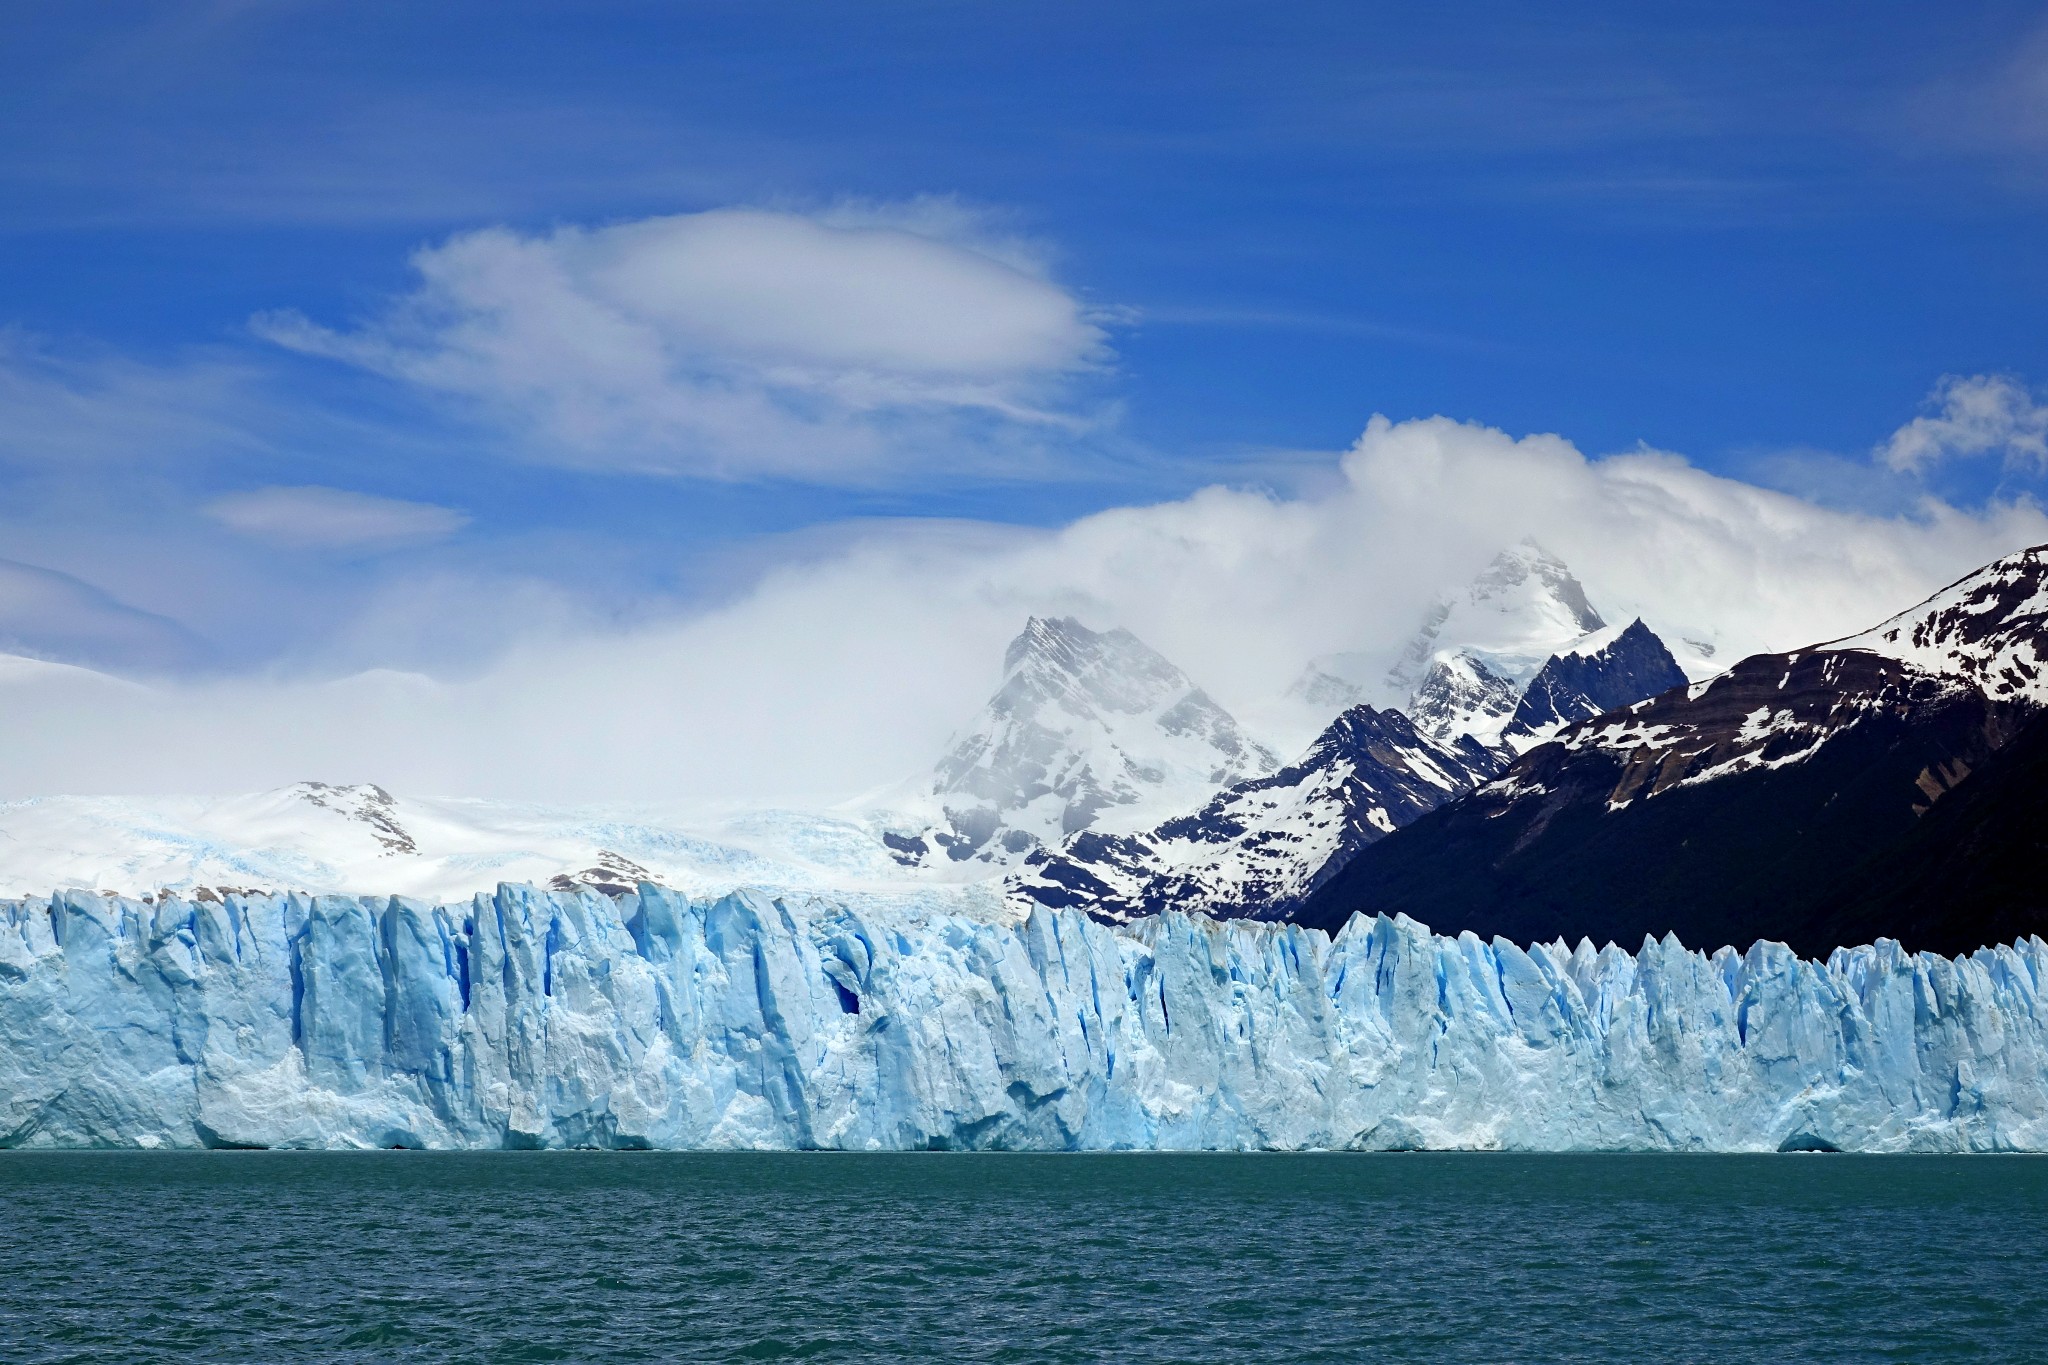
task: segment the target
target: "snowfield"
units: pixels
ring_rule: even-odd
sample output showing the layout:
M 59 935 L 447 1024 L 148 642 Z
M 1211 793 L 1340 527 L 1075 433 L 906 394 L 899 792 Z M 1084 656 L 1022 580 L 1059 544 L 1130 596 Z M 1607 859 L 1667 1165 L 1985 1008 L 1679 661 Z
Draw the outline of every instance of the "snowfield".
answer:
M 794 893 L 832 892 L 857 905 L 874 902 L 944 905 L 960 910 L 1000 904 L 1000 887 L 945 882 L 891 858 L 873 818 L 764 809 L 722 811 L 560 806 L 395 794 L 375 786 L 305 782 L 270 791 L 230 797 L 50 797 L 0 803 L 0 896 L 29 896 L 59 886 L 130 896 L 289 892 L 402 895 L 437 901 L 461 900 L 505 882 L 627 891 L 649 880 L 701 897 L 753 886 Z
M 292 895 L 142 901 L 84 892 L 0 902 L 0 1146 L 131 1146 L 770 1148 L 1755 1150 L 2000 1151 L 2048 1149 L 2048 945 L 2037 938 L 1951 960 L 1880 943 L 1807 962 L 1770 943 L 1703 956 L 1667 939 L 1630 951 L 1441 937 L 1406 919 L 1355 919 L 1334 939 L 1312 929 L 1168 915 L 1114 927 L 1043 907 L 1019 921 L 957 913 L 939 904 L 859 904 L 744 892 L 699 899 L 649 886 L 619 897 L 508 885 L 464 903 Z

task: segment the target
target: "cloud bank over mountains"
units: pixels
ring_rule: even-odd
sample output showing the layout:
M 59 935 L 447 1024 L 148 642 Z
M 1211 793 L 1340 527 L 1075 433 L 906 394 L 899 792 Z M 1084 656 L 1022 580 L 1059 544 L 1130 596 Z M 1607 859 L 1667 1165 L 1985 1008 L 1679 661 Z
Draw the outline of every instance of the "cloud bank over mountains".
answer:
M 893 522 L 836 553 L 769 571 L 749 593 L 714 609 L 625 628 L 553 618 L 465 679 L 376 672 L 331 681 L 272 676 L 170 686 L 140 693 L 21 682 L 7 699 L 19 725 L 0 761 L 0 797 L 59 791 L 239 791 L 297 780 L 376 781 L 402 790 L 554 800 L 833 801 L 922 770 L 996 683 L 1004 645 L 1027 615 L 1074 615 L 1093 627 L 1126 626 L 1253 726 L 1312 655 L 1400 646 L 1441 588 L 1466 580 L 1502 547 L 1530 535 L 1567 561 L 1606 611 L 1712 647 L 1718 659 L 1798 646 L 1859 628 L 2007 550 L 2048 540 L 2048 517 L 2028 501 L 1964 510 L 1930 500 L 1909 517 L 1841 511 L 1699 470 L 1676 455 L 1647 451 L 1591 460 L 1559 436 L 1522 437 L 1442 418 L 1397 423 L 1375 417 L 1326 487 L 1297 496 L 1213 486 L 1184 499 L 1103 511 L 1056 529 L 916 537 Z
M 1115 311 L 1061 282 L 1045 245 L 1008 231 L 1001 216 L 947 198 L 809 208 L 733 207 L 594 225 L 463 230 L 416 251 L 409 288 L 339 325 L 271 311 L 237 341 L 148 362 L 0 333 L 0 526 L 20 562 L 0 603 L 0 649 L 140 674 L 186 673 L 139 691 L 26 668 L 8 686 L 0 797 L 56 792 L 240 791 L 308 778 L 507 798 L 835 801 L 924 770 L 996 685 L 1004 645 L 1033 614 L 1132 630 L 1287 757 L 1310 738 L 1277 702 L 1311 657 L 1398 649 L 1440 593 L 1527 536 L 1562 557 L 1616 622 L 1640 615 L 1673 644 L 1727 662 L 1852 631 L 2002 553 L 2048 539 L 2048 519 L 2016 483 L 1971 506 L 1935 497 L 1930 473 L 1972 457 L 2026 472 L 2044 466 L 2044 406 L 2009 376 L 1952 377 L 1858 470 L 1919 500 L 1865 511 L 1759 487 L 1649 448 L 1591 459 L 1562 436 L 1512 434 L 1444 417 L 1372 423 L 1289 494 L 1225 483 L 1100 510 L 1117 441 Z M 221 642 L 260 616 L 318 621 L 203 677 L 184 618 Z M 754 561 L 713 593 L 679 588 L 667 564 L 721 534 Z M 718 528 L 717 500 L 748 490 L 765 526 Z M 928 515 L 968 487 L 993 489 L 980 516 Z M 1053 513 L 1002 506 L 1052 486 L 1082 488 Z M 1166 488 L 1188 488 L 1200 466 L 1151 451 Z
M 173 673 L 206 663 L 212 649 L 206 642 L 169 618 L 134 609 L 95 587 L 70 576 L 35 566 L 0 558 L 0 653 L 70 664 L 92 663 L 145 675 Z

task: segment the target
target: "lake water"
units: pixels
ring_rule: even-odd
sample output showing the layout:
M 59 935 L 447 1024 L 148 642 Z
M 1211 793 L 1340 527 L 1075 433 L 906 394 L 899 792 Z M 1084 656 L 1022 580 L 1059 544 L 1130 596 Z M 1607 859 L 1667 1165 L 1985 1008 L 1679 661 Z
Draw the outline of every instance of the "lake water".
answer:
M 0 1360 L 327 1360 L 1610 1361 L 2048 1360 L 2048 1159 L 2010 1158 L 1503 1156 L 443 1154 L 0 1154 Z

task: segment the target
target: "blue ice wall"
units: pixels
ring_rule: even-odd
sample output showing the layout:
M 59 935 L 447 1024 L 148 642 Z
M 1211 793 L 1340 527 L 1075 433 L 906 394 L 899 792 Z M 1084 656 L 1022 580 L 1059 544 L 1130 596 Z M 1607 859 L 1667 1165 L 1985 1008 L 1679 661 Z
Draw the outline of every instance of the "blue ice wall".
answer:
M 652 887 L 619 899 L 506 886 L 463 905 L 296 895 L 148 904 L 84 893 L 0 903 L 0 1146 L 125 1146 L 1185 1149 L 1408 1148 L 1955 1151 L 2048 1150 L 2048 947 L 2039 938 L 1950 961 L 1882 943 L 1807 962 L 1772 944 L 1702 955 L 1667 939 L 1630 952 L 1438 937 L 1408 919 L 1355 920 L 1333 940 L 1316 930 L 1169 915 L 1111 929 L 1068 911 L 1002 924 L 935 910 L 870 910 L 744 893 L 704 902 Z

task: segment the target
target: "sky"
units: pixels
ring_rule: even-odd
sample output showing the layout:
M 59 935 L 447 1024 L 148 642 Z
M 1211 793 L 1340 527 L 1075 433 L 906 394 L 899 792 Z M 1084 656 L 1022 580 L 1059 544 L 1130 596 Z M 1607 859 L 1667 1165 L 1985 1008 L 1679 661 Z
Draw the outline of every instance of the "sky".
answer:
M 2048 466 L 2048 10 L 2038 5 L 1081 5 L 622 3 L 377 6 L 243 1 L 13 7 L 0 67 L 0 649 L 146 682 L 17 693 L 0 792 L 244 786 L 311 776 L 494 794 L 716 793 L 818 801 L 916 766 L 992 687 L 1004 640 L 1035 610 L 1130 626 L 1247 715 L 1317 651 L 1398 644 L 1432 596 L 1525 534 L 1566 555 L 1610 616 L 1623 605 L 1741 648 L 1785 648 L 1864 625 L 1981 561 L 2048 536 L 2038 506 Z

